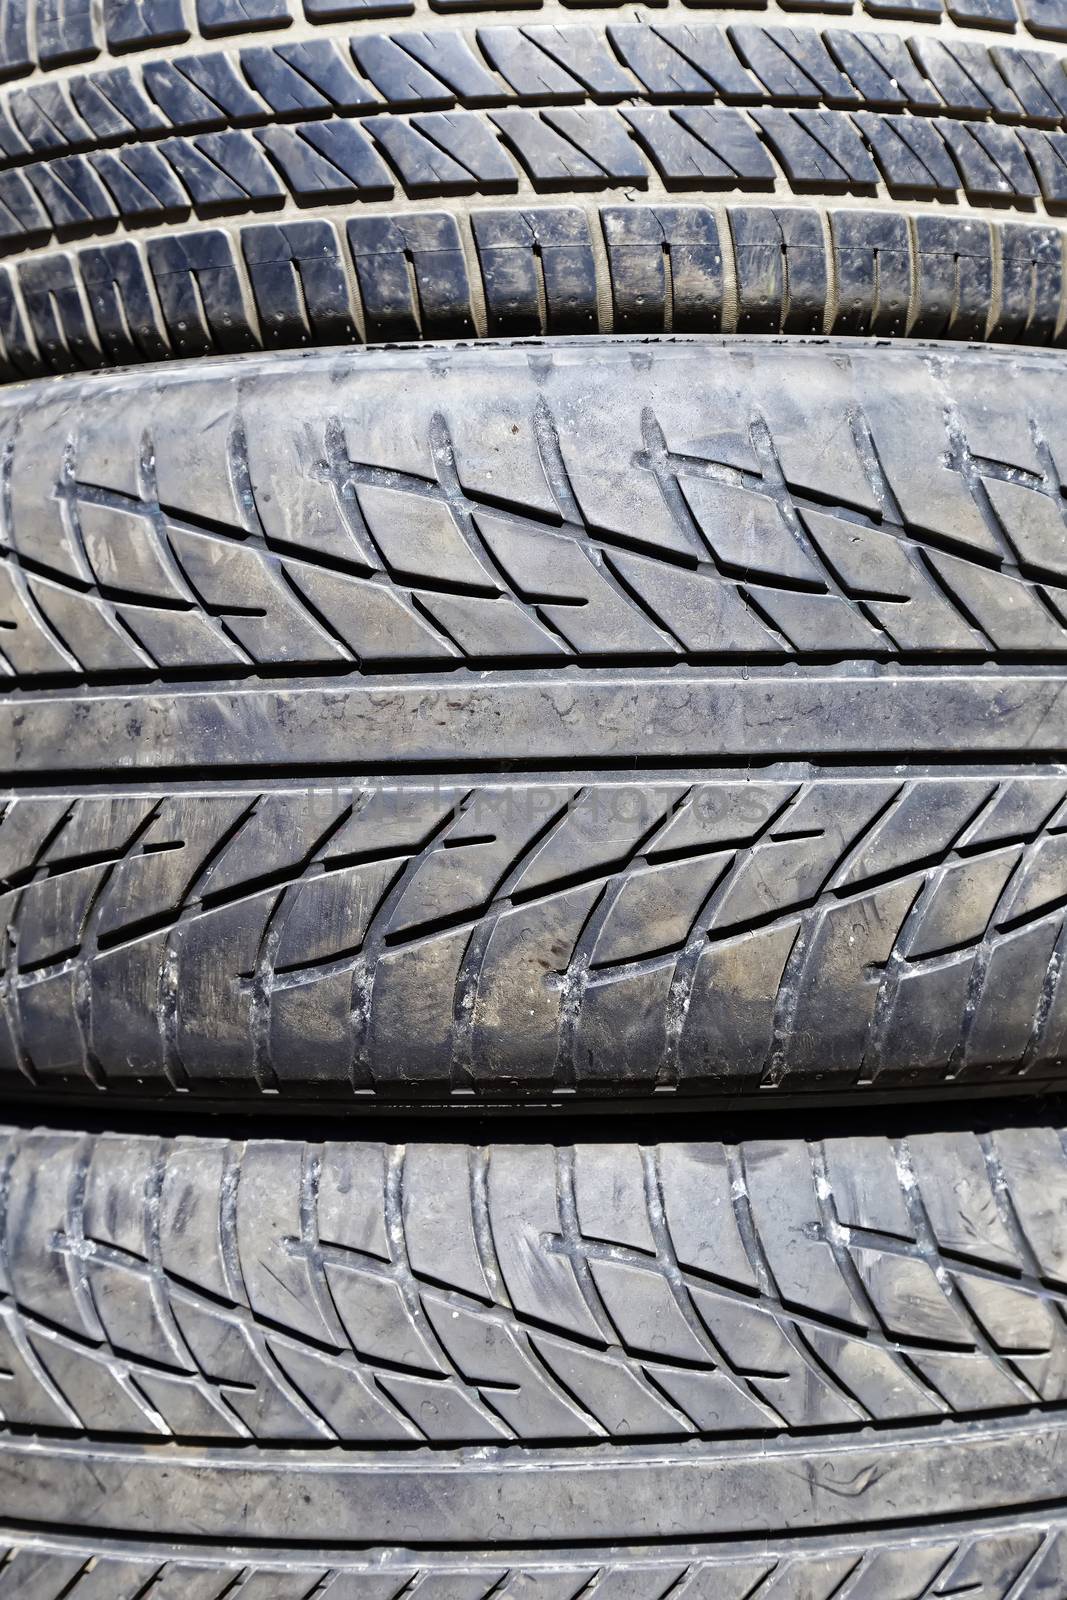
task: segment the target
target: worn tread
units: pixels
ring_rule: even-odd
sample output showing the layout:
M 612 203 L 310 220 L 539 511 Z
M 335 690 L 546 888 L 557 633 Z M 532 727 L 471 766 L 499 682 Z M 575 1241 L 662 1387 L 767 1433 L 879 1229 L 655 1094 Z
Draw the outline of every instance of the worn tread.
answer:
M 976 1600 L 1057 1600 L 1067 1579 L 1067 1534 L 1062 1519 L 1023 1519 L 998 1525 L 936 1528 L 906 1537 L 871 1533 L 861 1541 L 819 1539 L 798 1548 L 772 1540 L 718 1551 L 684 1545 L 647 1550 L 502 1554 L 481 1560 L 445 1551 L 388 1554 L 363 1560 L 329 1552 L 216 1552 L 192 1546 L 103 1543 L 13 1534 L 0 1536 L 0 1595 L 5 1600 L 100 1600 L 223 1600 L 235 1592 L 254 1600 L 392 1600 L 411 1593 L 429 1600 L 526 1600 L 577 1600 L 594 1585 L 606 1595 L 626 1600 L 799 1600 L 940 1600 L 962 1590 Z
M 159 236 L 56 250 L 0 266 L 0 376 L 7 380 L 180 357 L 398 340 L 610 333 L 817 333 L 960 339 L 1040 345 L 1060 344 L 1065 325 L 1063 239 L 1056 228 L 955 214 L 901 214 L 873 208 L 819 211 L 799 203 L 712 206 L 665 194 L 658 203 L 525 205 L 503 209 L 384 211 L 344 226 L 342 219 L 303 215 L 236 227 L 174 228 Z
M 208 43 L 235 38 L 252 50 L 265 48 L 276 29 L 281 40 L 319 39 L 338 23 L 378 26 L 386 19 L 416 17 L 424 24 L 439 25 L 445 15 L 467 15 L 472 26 L 495 8 L 484 0 L 346 0 L 133 0 L 104 0 L 101 7 L 86 8 L 66 0 L 7 0 L 0 22 L 0 80 L 60 76 L 89 62 L 121 68 L 147 52 L 185 47 L 190 39 Z M 827 0 L 821 5 L 768 5 L 768 0 L 747 0 L 738 10 L 742 19 L 770 10 L 787 26 L 818 9 L 839 20 L 857 11 L 861 19 L 899 17 L 909 22 L 944 23 L 949 37 L 965 41 L 986 32 L 995 41 L 1011 34 L 1044 41 L 1067 38 L 1067 20 L 1055 0 L 962 0 L 943 6 L 941 0 L 897 4 L 868 0 L 857 9 L 850 0 Z M 705 8 L 700 0 L 682 0 L 684 15 L 696 12 L 695 21 L 704 20 Z M 517 20 L 546 9 L 541 0 L 525 0 Z M 568 14 L 585 9 L 575 4 Z
M 503 347 L 256 359 L 13 390 L 6 404 L 0 499 L 0 751 L 9 787 L 0 824 L 0 1073 L 21 1091 L 381 1098 L 676 1092 L 714 1095 L 1042 1086 L 1062 1078 L 1067 1020 L 1067 780 L 1062 767 L 1067 590 L 1062 357 L 1051 354 L 740 341 Z
M 110 65 L 89 54 L 0 89 L 0 283 L 0 377 L 11 378 L 205 353 L 408 338 L 611 332 L 740 331 L 862 333 L 1059 344 L 1067 325 L 1063 216 L 1067 210 L 1067 77 L 1055 26 L 1039 41 L 1002 29 L 1008 14 L 932 22 L 920 9 L 906 21 L 827 9 L 830 18 L 730 11 L 719 22 L 676 4 L 633 23 L 608 10 L 496 21 L 493 12 L 426 16 L 424 29 L 374 13 L 321 15 L 290 33 L 266 3 L 261 17 L 246 3 L 219 35 L 254 27 L 244 40 L 158 43 L 154 34 Z
M 1062 1134 L 1037 1129 L 880 1139 L 574 1147 L 348 1144 L 6 1132 L 2 1138 L 4 1426 L 72 1435 L 358 1445 L 388 1452 L 422 1445 L 612 1443 L 655 1439 L 764 1437 L 1056 1408 L 1067 1398 L 1067 1255 L 1061 1221 L 1067 1167 Z
M 598 346 L 591 360 L 611 392 L 607 400 L 568 348 L 372 358 L 317 366 L 277 360 L 146 375 L 144 382 L 17 390 L 0 411 L 0 659 L 12 684 L 226 678 L 260 672 L 452 670 L 465 661 L 490 665 L 816 659 L 1054 661 L 1067 650 L 1067 530 L 1060 361 L 976 353 L 953 367 L 938 355 L 815 344 L 763 347 L 743 341 L 716 345 Z M 399 404 L 408 419 L 411 448 L 398 451 L 388 415 Z M 187 427 L 210 395 L 212 426 L 191 445 Z M 470 388 L 485 370 L 495 374 L 491 398 Z M 1012 383 L 1011 406 L 990 393 L 999 381 Z M 815 460 L 806 447 L 809 427 L 822 444 Z M 668 383 L 699 385 L 696 394 L 671 393 Z M 421 390 L 409 375 L 435 375 Z
M 755 1094 L 768 1089 L 849 1092 L 1010 1081 L 1035 1088 L 1058 1078 L 1064 1049 L 1062 952 L 1067 935 L 1067 778 L 1008 777 L 987 770 L 964 777 L 865 776 L 641 782 L 243 790 L 172 798 L 156 793 L 13 800 L 0 826 L 7 947 L 0 987 L 0 1059 L 7 1085 L 48 1094 L 95 1085 L 115 1092 L 315 1095 L 517 1095 L 554 1090 Z
M 1056 1462 L 1067 1395 L 1067 1154 L 1062 1133 L 1018 1126 L 979 1137 L 963 1132 L 740 1144 L 318 1144 L 8 1130 L 0 1135 L 0 1479 L 11 1514 L 23 1517 L 36 1478 L 62 1494 L 65 1537 L 43 1498 L 17 1532 L 0 1532 L 0 1594 L 21 1600 L 137 1600 L 144 1594 L 390 1600 L 413 1593 L 484 1600 L 527 1593 L 575 1600 L 589 1585 L 631 1599 L 926 1600 L 967 1590 L 984 1600 L 1053 1600 L 1067 1579 L 1067 1526 Z M 776 1462 L 816 1487 L 809 1519 L 770 1504 L 679 1505 L 677 1528 L 702 1543 L 593 1545 L 614 1528 L 590 1476 L 573 1534 L 588 1548 L 572 1549 L 568 1521 L 552 1525 L 552 1548 L 529 1548 L 542 1477 L 586 1460 L 603 1477 L 644 1459 L 776 1472 Z M 1033 1439 L 1038 1476 L 999 1484 L 999 1505 L 976 1487 L 975 1515 L 937 1521 L 947 1486 L 931 1482 L 920 1520 L 897 1468 L 835 1483 L 834 1452 L 871 1448 L 903 1466 L 911 1483 L 927 1453 L 959 1448 L 951 1507 L 966 1505 L 968 1462 Z M 491 1537 L 466 1535 L 463 1495 L 418 1507 L 420 1480 L 519 1470 L 528 1509 L 520 1526 L 496 1519 Z M 229 1499 L 223 1466 L 289 1481 L 291 1500 L 271 1539 L 240 1547 L 261 1525 Z M 125 1461 L 133 1474 L 171 1463 L 164 1501 L 146 1501 L 128 1541 L 106 1484 Z M 375 1472 L 346 1500 L 334 1550 L 317 1531 L 331 1519 L 319 1492 L 291 1493 L 323 1471 Z M 418 1550 L 377 1550 L 378 1525 L 421 1533 Z

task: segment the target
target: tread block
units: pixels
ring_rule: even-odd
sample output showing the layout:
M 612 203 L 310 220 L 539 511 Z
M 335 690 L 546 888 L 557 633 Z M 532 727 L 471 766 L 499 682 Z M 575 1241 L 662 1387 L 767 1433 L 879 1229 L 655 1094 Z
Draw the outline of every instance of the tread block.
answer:
M 286 0 L 196 0 L 197 20 L 201 31 L 206 35 L 228 33 L 287 24 L 292 18 Z
M 153 45 L 161 45 L 181 41 L 189 36 L 182 0 L 131 0 L 105 0 L 103 12 L 105 34 L 109 50 L 119 51 Z
M 743 58 L 774 98 L 790 98 L 802 104 L 819 102 L 848 106 L 858 103 L 859 95 L 836 65 L 818 34 L 809 29 L 764 28 L 749 24 L 738 24 L 730 28 L 730 36 Z
M 471 220 L 485 295 L 489 331 L 496 336 L 518 336 L 541 331 L 542 325 L 555 334 L 596 331 L 598 324 L 596 265 L 588 222 L 581 210 L 564 208 L 516 211 L 478 211 Z
M 243 230 L 242 247 L 262 329 L 267 339 L 281 344 L 348 342 L 356 337 L 340 244 L 333 226 L 325 222 L 312 222 L 262 226 Z
M 221 230 L 211 230 L 177 239 L 155 238 L 148 243 L 148 257 L 174 353 L 186 355 L 206 354 L 216 350 L 229 352 L 252 348 L 254 341 L 228 236 Z
M 447 214 L 424 213 L 401 224 L 384 220 L 359 219 L 349 222 L 347 232 L 361 292 L 368 329 L 376 336 L 408 337 L 425 331 L 444 337 L 464 334 L 472 329 L 466 264 L 455 223 Z M 418 303 L 413 299 L 412 271 L 418 291 Z
M 732 211 L 729 218 L 733 236 L 737 274 L 739 331 L 763 332 L 776 325 L 790 332 L 811 332 L 821 326 L 820 306 L 825 304 L 825 259 L 819 245 L 819 223 L 814 214 L 798 210 L 770 208 Z

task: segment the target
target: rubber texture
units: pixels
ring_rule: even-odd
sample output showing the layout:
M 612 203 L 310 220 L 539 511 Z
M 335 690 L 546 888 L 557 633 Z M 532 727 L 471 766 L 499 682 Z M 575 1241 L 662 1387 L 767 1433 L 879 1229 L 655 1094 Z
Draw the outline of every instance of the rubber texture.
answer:
M 749 1600 L 914 1600 L 941 1600 L 957 1581 L 978 1600 L 1056 1600 L 1063 1593 L 1066 1531 L 1063 1522 L 1017 1520 L 978 1528 L 958 1525 L 903 1540 L 870 1532 L 859 1539 L 811 1540 L 800 1550 L 763 1540 L 710 1555 L 699 1547 L 675 1545 L 651 1551 L 583 1550 L 575 1555 L 509 1551 L 496 1559 L 401 1550 L 371 1564 L 356 1555 L 249 1548 L 235 1552 L 192 1546 L 175 1555 L 173 1544 L 84 1543 L 73 1539 L 12 1537 L 4 1542 L 9 1564 L 0 1570 L 0 1595 L 16 1600 L 139 1600 L 144 1584 L 157 1600 L 224 1600 L 232 1591 L 259 1600 L 393 1600 L 410 1591 L 422 1600 L 484 1600 L 536 1596 L 540 1600 L 577 1600 L 593 1581 L 612 1600 Z
M 708 10 L 672 1 L 637 12 L 536 2 L 530 7 L 310 0 L 299 17 L 281 0 L 201 0 L 116 0 L 100 10 L 62 0 L 7 0 L 0 21 L 0 68 L 13 80 L 0 91 L 0 247 L 13 259 L 0 269 L 0 378 L 277 346 L 421 338 L 724 331 L 907 335 L 1047 344 L 1061 341 L 1066 323 L 1063 214 L 1067 203 L 1067 6 L 1053 0 L 885 0 Z
M 1057 1597 L 1067 1579 L 1063 1494 L 1067 1160 L 1061 1133 L 1017 1126 L 996 1132 L 695 1144 L 372 1144 L 9 1132 L 3 1137 L 0 1487 L 12 1553 L 0 1568 L 0 1595 L 131 1597 L 161 1571 L 151 1592 L 210 1600 L 247 1572 L 243 1594 L 393 1598 L 418 1576 L 427 1596 L 578 1595 L 599 1570 L 607 1594 L 916 1600 L 935 1595 Z
M 1063 357 L 977 350 L 741 340 L 450 349 L 258 358 L 11 390 L 4 406 L 0 647 L 12 672 L 0 708 L 0 762 L 10 786 L 0 832 L 4 892 L 0 1064 L 8 1091 L 62 1093 L 441 1102 L 656 1093 L 749 1096 L 1038 1088 L 1062 1079 L 1067 1023 L 1067 770 Z

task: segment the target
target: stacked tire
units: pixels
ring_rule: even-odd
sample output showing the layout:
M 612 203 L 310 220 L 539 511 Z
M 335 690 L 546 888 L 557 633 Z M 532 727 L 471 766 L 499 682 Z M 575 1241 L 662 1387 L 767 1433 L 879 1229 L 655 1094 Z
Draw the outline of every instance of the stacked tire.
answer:
M 0 25 L 0 759 L 0 1597 L 24 1600 L 668 1600 L 1063 1600 L 1067 1584 L 1067 548 L 1064 243 L 1067 10 L 1047 0 L 614 8 L 337 0 L 10 0 Z

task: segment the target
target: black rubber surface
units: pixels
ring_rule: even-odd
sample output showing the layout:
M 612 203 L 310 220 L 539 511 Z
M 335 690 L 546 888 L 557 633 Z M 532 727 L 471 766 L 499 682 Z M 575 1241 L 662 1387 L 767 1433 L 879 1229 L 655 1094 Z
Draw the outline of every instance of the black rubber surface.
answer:
M 673 1 L 633 11 L 536 0 L 522 7 L 413 0 L 308 0 L 302 11 L 280 0 L 109 0 L 101 9 L 70 0 L 7 0 L 0 17 L 0 192 L 0 374 L 6 377 L 204 353 L 365 340 L 601 332 L 790 331 L 1058 342 L 1066 324 L 1063 215 L 1067 202 L 1067 5 L 1053 0 L 875 0 L 705 8 Z
M 0 839 L 5 896 L 0 1061 L 9 1090 L 371 1101 L 644 1094 L 874 1093 L 1042 1085 L 1061 1077 L 1067 1016 L 1067 769 L 1064 361 L 1056 354 L 739 340 L 444 349 L 267 358 L 13 389 L 5 403 L 0 648 L 11 672 L 0 706 L 0 757 L 9 786 Z
M 322 1144 L 11 1131 L 2 1140 L 0 1499 L 5 1511 L 0 1596 L 214 1599 L 237 1589 L 265 1600 L 386 1600 L 410 1592 L 454 1600 L 501 1594 L 576 1599 L 593 1581 L 616 1598 L 913 1600 L 966 1593 L 988 1600 L 1056 1600 L 1067 1582 L 1063 1405 L 1067 1390 L 1067 1162 L 1061 1133 L 1019 1126 L 996 1132 L 691 1144 Z
M 177 1555 L 172 1544 L 140 1543 L 135 1552 L 119 1541 L 11 1537 L 9 1565 L 0 1570 L 0 1594 L 7 1600 L 138 1600 L 145 1582 L 154 1600 L 225 1600 L 232 1592 L 262 1600 L 396 1600 L 410 1592 L 425 1600 L 488 1600 L 533 1596 L 543 1600 L 577 1600 L 587 1591 L 620 1600 L 798 1600 L 939 1600 L 960 1591 L 942 1585 L 960 1583 L 964 1594 L 981 1600 L 1057 1600 L 1064 1593 L 1067 1528 L 1060 1520 L 1014 1520 L 987 1524 L 957 1524 L 906 1538 L 878 1533 L 804 1541 L 802 1549 L 780 1541 L 743 1542 L 712 1554 L 700 1546 L 676 1544 L 650 1550 L 585 1548 L 576 1553 L 522 1551 L 485 1559 L 466 1553 L 391 1551 L 384 1560 L 328 1551 L 299 1552 L 253 1547 L 235 1551 L 190 1546 Z
M 9 1565 L 0 1570 L 0 1594 L 7 1600 L 138 1600 L 146 1582 L 153 1600 L 223 1600 L 232 1593 L 262 1600 L 393 1600 L 410 1592 L 425 1600 L 526 1600 L 578 1600 L 587 1591 L 622 1600 L 799 1600 L 939 1600 L 960 1592 L 977 1600 L 1058 1600 L 1064 1591 L 1066 1525 L 1060 1520 L 1013 1519 L 985 1524 L 954 1524 L 908 1538 L 878 1533 L 804 1541 L 802 1547 L 777 1540 L 740 1541 L 710 1555 L 705 1547 L 677 1543 L 655 1549 L 584 1548 L 579 1552 L 512 1551 L 485 1559 L 476 1554 L 398 1550 L 381 1559 L 323 1550 L 295 1553 L 278 1547 L 229 1550 L 142 1543 L 133 1551 L 121 1542 L 8 1536 Z

